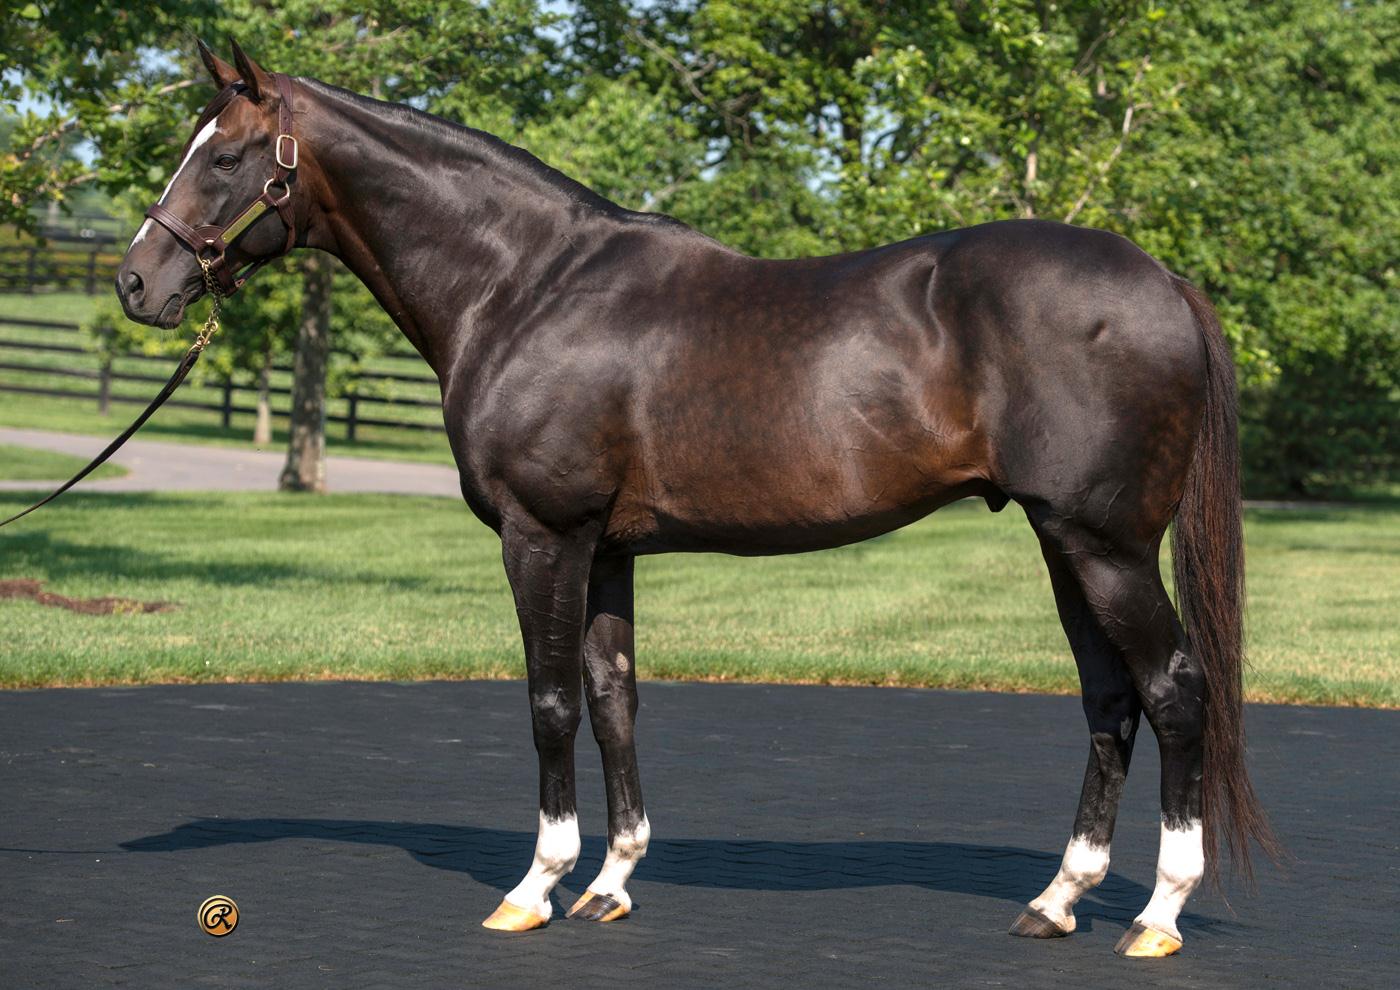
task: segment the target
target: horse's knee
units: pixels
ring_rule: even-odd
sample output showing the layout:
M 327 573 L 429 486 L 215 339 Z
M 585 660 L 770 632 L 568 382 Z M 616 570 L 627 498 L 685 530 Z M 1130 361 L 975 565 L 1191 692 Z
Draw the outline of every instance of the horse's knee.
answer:
M 1086 692 L 1082 700 L 1084 712 L 1092 736 L 1115 736 L 1125 740 L 1131 737 L 1136 730 L 1141 704 L 1135 688 L 1128 682 L 1109 688 Z
M 552 747 L 573 740 L 581 720 L 582 710 L 580 699 L 568 696 L 557 691 L 535 693 L 531 694 L 532 721 L 534 736 L 537 747 Z

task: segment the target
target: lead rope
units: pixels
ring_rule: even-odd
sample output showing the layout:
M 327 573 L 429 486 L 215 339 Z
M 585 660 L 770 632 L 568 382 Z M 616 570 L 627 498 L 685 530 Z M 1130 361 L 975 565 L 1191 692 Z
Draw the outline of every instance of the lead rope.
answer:
M 63 494 L 104 463 L 140 428 L 183 382 L 203 351 L 220 329 L 219 316 L 224 295 L 212 271 L 210 261 L 199 256 L 199 262 L 206 287 L 211 297 L 210 313 L 169 380 L 155 398 L 129 427 L 71 479 L 43 499 L 20 512 L 0 522 L 1 528 L 27 515 Z

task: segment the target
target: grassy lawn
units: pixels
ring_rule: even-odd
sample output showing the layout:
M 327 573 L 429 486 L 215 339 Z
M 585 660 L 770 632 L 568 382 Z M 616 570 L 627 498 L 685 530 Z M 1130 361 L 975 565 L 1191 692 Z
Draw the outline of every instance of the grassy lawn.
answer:
M 81 615 L 26 600 L 0 601 L 6 648 L 0 654 L 0 684 L 11 686 L 224 679 L 486 677 L 523 675 L 521 650 L 496 538 L 454 501 L 365 496 L 133 495 L 76 494 L 0 535 L 0 579 L 43 578 L 48 591 L 79 598 L 110 596 L 178 602 L 178 610 L 155 614 Z M 994 517 L 978 503 L 962 503 L 889 537 L 821 554 L 746 560 L 704 554 L 644 558 L 638 565 L 638 667 L 644 677 L 799 681 L 1074 692 L 1077 682 L 1033 536 L 1014 508 Z M 1251 697 L 1257 700 L 1400 706 L 1400 510 L 1391 506 L 1327 511 L 1256 511 L 1249 513 Z M 21 507 L 18 496 L 0 496 L 0 514 Z
M 39 292 L 34 294 L 16 293 L 0 293 L 0 313 L 14 317 L 64 322 L 80 322 L 88 318 L 93 312 L 96 297 L 76 292 Z
M 61 481 L 70 477 L 88 462 L 84 459 L 40 450 L 4 445 L 0 445 L 0 481 Z M 104 464 L 87 477 L 92 479 L 120 477 L 128 473 L 125 469 L 113 464 Z

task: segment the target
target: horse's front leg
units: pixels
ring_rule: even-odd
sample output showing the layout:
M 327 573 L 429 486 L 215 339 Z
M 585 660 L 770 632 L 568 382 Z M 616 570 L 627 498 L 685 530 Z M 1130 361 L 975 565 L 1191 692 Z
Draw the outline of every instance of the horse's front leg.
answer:
M 515 600 L 525 648 L 534 738 L 540 769 L 539 829 L 533 863 L 524 879 L 508 893 L 499 908 L 482 923 L 488 928 L 522 932 L 545 925 L 552 915 L 551 891 L 577 860 L 580 849 L 575 796 L 574 739 L 581 717 L 582 695 L 581 663 L 587 584 L 594 549 L 592 540 L 562 537 L 525 521 L 502 526 L 503 560 Z
M 646 853 L 651 831 L 644 810 L 634 744 L 634 726 L 637 709 L 633 623 L 633 557 L 601 557 L 595 561 L 589 583 L 584 662 L 589 712 L 593 733 L 601 751 L 608 806 L 608 851 L 601 871 L 570 910 L 568 917 L 607 922 L 629 914 L 632 903 L 625 887 L 638 862 Z

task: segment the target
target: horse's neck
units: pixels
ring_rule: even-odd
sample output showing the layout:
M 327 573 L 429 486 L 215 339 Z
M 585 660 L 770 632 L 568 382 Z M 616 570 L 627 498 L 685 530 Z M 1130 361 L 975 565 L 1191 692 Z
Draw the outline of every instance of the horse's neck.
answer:
M 587 239 L 582 232 L 609 223 L 618 208 L 487 135 L 449 125 L 400 108 L 317 89 L 296 114 L 308 148 L 326 182 L 312 245 L 335 253 L 372 291 L 388 314 L 441 376 L 471 335 L 493 332 L 552 269 Z

